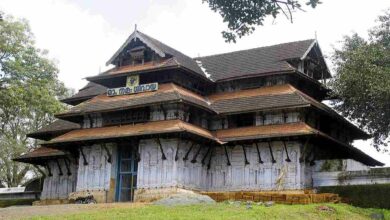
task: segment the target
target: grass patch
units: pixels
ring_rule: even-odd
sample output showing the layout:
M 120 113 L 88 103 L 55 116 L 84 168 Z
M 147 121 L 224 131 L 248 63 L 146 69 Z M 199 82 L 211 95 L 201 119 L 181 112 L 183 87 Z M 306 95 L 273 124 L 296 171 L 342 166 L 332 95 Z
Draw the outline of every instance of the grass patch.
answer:
M 29 218 L 33 220 L 56 219 L 84 220 L 87 219 L 151 219 L 155 220 L 164 219 L 213 219 L 211 220 L 226 219 L 234 220 L 243 219 L 315 219 L 351 219 L 355 220 L 366 219 L 370 219 L 371 213 L 383 213 L 386 219 L 390 219 L 390 210 L 372 209 L 367 209 L 355 207 L 345 204 L 321 204 L 299 205 L 282 205 L 277 204 L 270 207 L 260 206 L 255 204 L 249 209 L 244 205 L 240 205 L 223 203 L 219 203 L 214 205 L 199 205 L 177 206 L 168 207 L 164 206 L 150 205 L 130 207 L 122 206 L 118 207 L 104 208 L 97 210 L 86 211 L 75 214 L 55 216 L 41 216 Z M 323 211 L 319 210 L 319 206 L 327 206 L 331 208 L 331 211 Z
M 32 203 L 36 200 L 34 199 L 11 199 L 9 200 L 0 200 L 0 208 L 1 208 L 17 205 L 32 205 Z

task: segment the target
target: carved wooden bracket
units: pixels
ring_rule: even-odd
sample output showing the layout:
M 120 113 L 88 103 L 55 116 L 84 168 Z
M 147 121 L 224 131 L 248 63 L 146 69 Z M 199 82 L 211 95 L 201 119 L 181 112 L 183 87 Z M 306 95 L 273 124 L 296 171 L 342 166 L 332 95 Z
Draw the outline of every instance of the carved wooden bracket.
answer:
M 210 152 L 209 161 L 208 162 L 207 169 L 208 171 L 211 167 L 211 161 L 214 148 L 212 148 Z
M 258 162 L 261 164 L 265 163 L 262 161 L 262 160 L 260 152 L 259 147 L 257 142 L 255 142 L 257 152 L 258 156 Z
M 67 174 L 68 176 L 72 175 L 70 168 L 70 162 L 68 158 L 64 158 L 64 162 L 67 170 Z
M 179 148 L 180 144 L 180 139 L 178 139 L 176 151 L 174 160 L 177 161 L 178 161 L 179 158 L 178 157 Z
M 167 159 L 165 154 L 161 143 L 160 138 L 158 138 L 156 139 L 160 149 L 162 156 L 162 160 L 166 160 Z
M 191 161 L 191 163 L 196 163 L 197 162 L 197 158 L 201 150 L 202 146 L 200 145 L 199 144 L 199 148 L 195 155 L 193 157 Z
M 231 164 L 228 154 L 226 145 L 224 145 L 224 149 L 225 155 L 227 159 L 227 165 L 230 166 L 231 166 Z
M 56 159 L 56 161 L 59 171 L 59 176 L 62 176 L 63 174 L 59 161 L 59 159 Z
M 284 148 L 286 153 L 286 157 L 288 157 L 284 160 L 287 162 L 291 162 L 291 158 L 290 160 L 289 156 L 286 145 L 285 141 L 283 141 Z
M 46 163 L 46 167 L 48 171 L 48 175 L 49 177 L 53 176 L 52 173 L 51 169 L 48 163 Z
M 194 141 L 191 146 L 185 155 L 185 158 L 184 156 L 183 161 L 187 161 L 188 159 L 189 154 L 194 146 L 195 145 Z
M 82 155 L 83 161 L 84 162 L 83 165 L 86 166 L 88 165 L 88 163 L 86 159 L 85 155 L 82 148 L 80 146 L 79 150 L 81 155 Z
M 210 146 L 209 146 L 207 151 L 203 158 L 202 159 L 201 163 L 203 164 L 201 165 L 205 165 L 205 162 L 206 158 L 210 152 L 211 148 Z
M 249 165 L 250 164 L 247 158 L 245 146 L 243 145 L 241 145 L 243 150 L 245 162 L 245 165 Z
M 271 159 L 272 163 L 276 163 L 276 159 L 275 161 L 274 157 L 271 145 L 270 141 L 268 141 L 268 146 L 270 151 Z

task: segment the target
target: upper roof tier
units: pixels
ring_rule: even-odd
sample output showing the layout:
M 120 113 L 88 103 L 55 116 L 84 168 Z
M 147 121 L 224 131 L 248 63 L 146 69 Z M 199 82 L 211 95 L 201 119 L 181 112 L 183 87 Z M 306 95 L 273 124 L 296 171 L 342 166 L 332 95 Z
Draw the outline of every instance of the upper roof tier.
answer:
M 204 80 L 211 82 L 215 82 L 240 78 L 259 76 L 267 74 L 286 72 L 302 72 L 310 75 L 315 79 L 325 79 L 331 77 L 325 61 L 317 41 L 313 39 L 286 43 L 275 45 L 209 56 L 192 58 L 143 33 L 137 30 L 135 30 L 124 43 L 108 61 L 107 64 L 112 64 L 116 67 L 98 75 L 86 78 L 90 81 L 99 83 L 103 80 L 111 78 L 130 74 L 150 72 L 169 69 L 182 69 L 199 77 Z

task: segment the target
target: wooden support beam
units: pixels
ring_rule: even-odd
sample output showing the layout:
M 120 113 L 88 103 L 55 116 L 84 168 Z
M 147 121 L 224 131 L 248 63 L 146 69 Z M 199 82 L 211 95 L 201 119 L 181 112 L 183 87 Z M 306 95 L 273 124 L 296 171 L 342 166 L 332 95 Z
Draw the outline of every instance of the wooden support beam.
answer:
M 63 174 L 59 161 L 59 159 L 56 159 L 56 161 L 59 171 L 59 176 L 62 176 Z
M 82 149 L 82 147 L 80 147 L 79 150 L 82 156 L 84 164 L 83 162 L 84 167 L 85 166 L 89 165 L 88 164 L 87 160 L 86 159 L 85 155 Z
M 191 146 L 185 155 L 185 158 L 184 156 L 183 161 L 187 161 L 188 159 L 189 153 L 190 153 L 192 149 L 195 144 L 194 141 Z
M 244 145 L 241 145 L 243 150 L 245 162 L 245 165 L 249 165 L 250 164 L 248 160 L 247 159 L 246 150 Z
M 208 162 L 207 169 L 208 171 L 211 167 L 211 161 L 214 148 L 212 148 L 210 152 L 209 161 Z
M 68 158 L 64 158 L 64 162 L 67 170 L 67 174 L 68 176 L 72 175 L 70 168 L 70 162 Z
M 102 146 L 106 152 L 107 156 L 107 162 L 110 163 L 112 162 L 112 157 L 111 153 L 107 147 L 106 144 L 102 144 Z
M 201 163 L 203 164 L 201 165 L 205 165 L 205 162 L 206 158 L 210 152 L 211 148 L 210 146 L 209 146 L 207 151 L 203 158 L 202 159 Z
M 290 160 L 288 152 L 285 141 L 283 140 L 284 149 L 285 149 L 287 159 L 286 157 L 285 161 L 287 162 L 291 162 L 291 158 Z
M 47 161 L 46 163 L 46 167 L 48 171 L 48 176 L 51 177 L 52 176 L 52 172 L 50 167 Z
M 262 160 L 260 152 L 259 147 L 257 142 L 255 142 L 257 152 L 258 156 L 258 162 L 261 164 L 265 163 L 262 161 Z
M 271 157 L 271 161 L 272 163 L 276 163 L 276 159 L 275 161 L 274 157 L 271 145 L 270 141 L 268 141 L 268 145 L 270 152 Z
M 177 161 L 178 161 L 179 157 L 178 159 L 178 154 L 179 150 L 180 142 L 181 139 L 179 137 L 177 144 L 177 146 L 174 160 Z
M 199 149 L 198 150 L 193 157 L 191 161 L 191 163 L 196 163 L 197 162 L 197 158 L 201 150 L 202 146 L 200 145 L 199 145 Z
M 231 166 L 231 164 L 227 150 L 226 144 L 225 146 L 224 144 L 224 149 L 225 155 L 227 159 L 227 166 Z
M 166 156 L 163 149 L 160 139 L 161 138 L 158 138 L 156 139 L 160 149 L 162 156 L 162 160 L 166 160 Z

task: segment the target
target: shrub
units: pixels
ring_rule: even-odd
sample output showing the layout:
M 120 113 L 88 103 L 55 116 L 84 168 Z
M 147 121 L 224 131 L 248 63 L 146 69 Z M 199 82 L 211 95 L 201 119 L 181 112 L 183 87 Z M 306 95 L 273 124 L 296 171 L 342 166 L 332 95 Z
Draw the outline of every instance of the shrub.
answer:
M 339 195 L 345 201 L 355 206 L 363 207 L 376 208 L 383 208 L 390 209 L 390 184 L 374 184 L 372 185 L 357 185 L 337 186 L 319 187 L 318 190 L 319 193 L 334 193 Z

